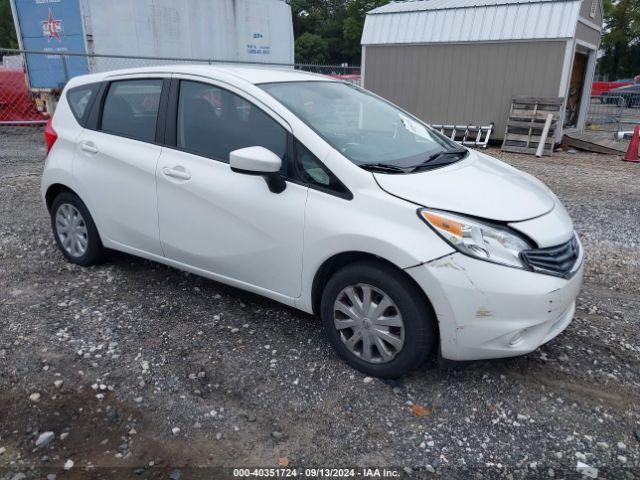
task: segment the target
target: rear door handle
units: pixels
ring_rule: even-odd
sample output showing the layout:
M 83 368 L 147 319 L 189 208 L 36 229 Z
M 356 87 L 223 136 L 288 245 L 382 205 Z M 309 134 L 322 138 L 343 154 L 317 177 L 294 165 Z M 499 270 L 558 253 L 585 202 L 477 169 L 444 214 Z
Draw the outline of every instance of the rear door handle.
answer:
M 162 170 L 164 175 L 175 178 L 183 180 L 188 180 L 191 178 L 191 174 L 182 166 L 176 166 L 172 168 L 168 167 L 164 167 Z
M 91 154 L 96 154 L 100 151 L 98 149 L 93 142 L 81 142 L 80 144 L 80 148 L 83 152 Z

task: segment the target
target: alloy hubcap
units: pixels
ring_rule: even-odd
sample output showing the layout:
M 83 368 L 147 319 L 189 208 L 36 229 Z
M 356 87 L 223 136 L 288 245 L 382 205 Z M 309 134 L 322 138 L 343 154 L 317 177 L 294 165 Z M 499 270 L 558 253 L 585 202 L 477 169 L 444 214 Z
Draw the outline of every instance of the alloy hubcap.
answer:
M 372 363 L 386 363 L 394 359 L 404 346 L 405 330 L 401 313 L 394 301 L 380 289 L 368 284 L 357 284 L 348 286 L 339 293 L 334 303 L 334 326 L 338 330 L 341 339 L 350 352 L 365 361 Z
M 64 203 L 58 208 L 55 219 L 56 233 L 65 251 L 70 255 L 74 257 L 82 257 L 85 253 L 88 246 L 88 232 L 85 220 L 77 208 L 70 204 Z

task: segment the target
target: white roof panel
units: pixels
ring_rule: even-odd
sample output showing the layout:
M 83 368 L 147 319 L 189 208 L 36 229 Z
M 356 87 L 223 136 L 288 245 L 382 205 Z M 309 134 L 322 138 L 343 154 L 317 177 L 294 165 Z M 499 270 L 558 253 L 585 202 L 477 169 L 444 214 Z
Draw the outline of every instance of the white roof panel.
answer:
M 403 2 L 395 2 L 373 10 L 367 14 L 362 37 L 362 45 L 422 43 L 443 43 L 485 41 L 501 41 L 569 38 L 574 36 L 580 8 L 580 0 L 419 0 Z

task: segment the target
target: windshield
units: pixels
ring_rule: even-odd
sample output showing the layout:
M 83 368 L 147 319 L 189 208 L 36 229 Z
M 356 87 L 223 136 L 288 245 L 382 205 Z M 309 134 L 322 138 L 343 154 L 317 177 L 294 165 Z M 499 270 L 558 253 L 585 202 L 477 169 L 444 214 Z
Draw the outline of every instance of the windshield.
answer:
M 359 165 L 373 165 L 411 169 L 439 156 L 442 152 L 458 152 L 457 157 L 451 154 L 446 163 L 450 163 L 461 159 L 461 147 L 439 133 L 430 129 L 401 110 L 358 87 L 343 82 L 313 81 L 264 84 L 260 86 L 283 104 L 335 148 L 351 161 Z M 440 159 L 438 165 L 445 163 Z

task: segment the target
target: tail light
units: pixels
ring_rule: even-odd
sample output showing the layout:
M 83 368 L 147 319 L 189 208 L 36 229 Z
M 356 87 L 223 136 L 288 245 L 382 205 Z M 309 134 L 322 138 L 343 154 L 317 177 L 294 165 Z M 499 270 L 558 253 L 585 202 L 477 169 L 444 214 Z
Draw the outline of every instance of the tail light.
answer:
M 51 149 L 56 141 L 58 136 L 56 132 L 52 126 L 52 117 L 50 117 L 45 127 L 45 140 L 47 152 L 47 155 Z

